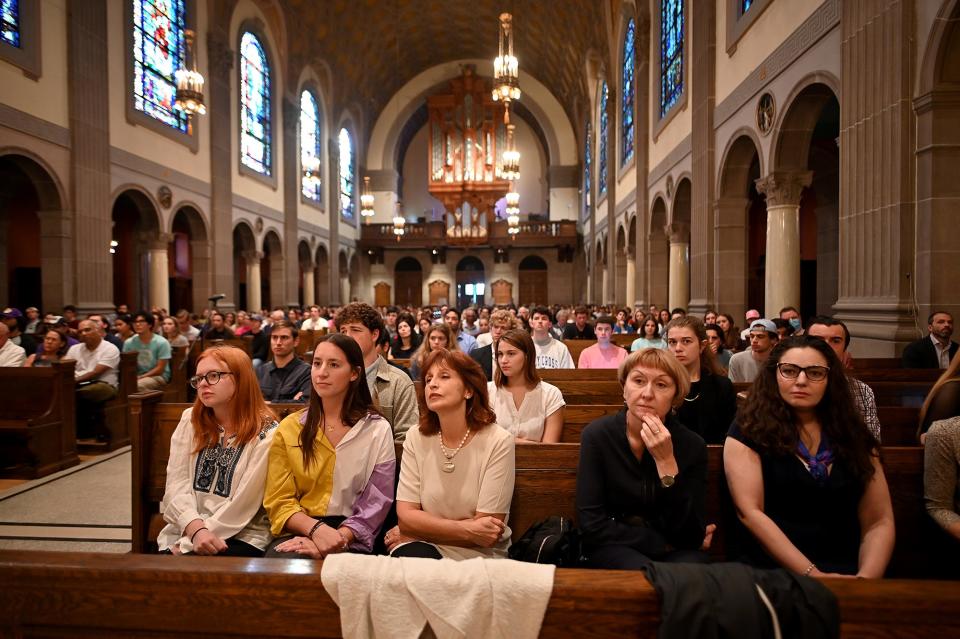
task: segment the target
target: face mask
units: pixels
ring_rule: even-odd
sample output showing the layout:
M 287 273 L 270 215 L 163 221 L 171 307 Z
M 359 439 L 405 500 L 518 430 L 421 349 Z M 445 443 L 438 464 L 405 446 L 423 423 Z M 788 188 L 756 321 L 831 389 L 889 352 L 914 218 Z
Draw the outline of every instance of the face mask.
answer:
M 791 327 L 796 331 L 801 329 L 801 320 L 798 318 L 792 318 L 788 320 Z

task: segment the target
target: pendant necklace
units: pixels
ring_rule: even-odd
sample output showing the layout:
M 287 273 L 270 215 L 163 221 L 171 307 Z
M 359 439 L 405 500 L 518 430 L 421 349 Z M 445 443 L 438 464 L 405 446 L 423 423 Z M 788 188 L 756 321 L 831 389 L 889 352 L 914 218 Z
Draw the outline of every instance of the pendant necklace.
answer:
M 453 459 L 459 452 L 465 444 L 470 432 L 469 426 L 458 447 L 451 452 L 444 446 L 442 433 L 442 429 L 439 434 L 439 438 L 441 451 L 446 460 L 446 461 L 442 463 L 441 468 L 445 473 L 452 473 L 455 469 L 455 465 Z

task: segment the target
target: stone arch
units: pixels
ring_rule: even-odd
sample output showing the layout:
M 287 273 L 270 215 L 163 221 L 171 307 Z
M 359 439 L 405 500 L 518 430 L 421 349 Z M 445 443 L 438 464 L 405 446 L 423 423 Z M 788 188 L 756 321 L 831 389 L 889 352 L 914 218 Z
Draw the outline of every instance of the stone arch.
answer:
M 235 224 L 232 234 L 235 281 L 234 297 L 237 301 L 238 308 L 247 310 L 251 313 L 259 313 L 262 308 L 262 303 L 260 281 L 260 261 L 263 254 L 258 250 L 254 230 L 246 220 L 240 220 Z
M 261 300 L 271 309 L 285 304 L 282 298 L 284 287 L 284 259 L 280 234 L 274 229 L 270 229 L 265 233 L 262 244 L 262 253 L 263 257 L 260 262 L 261 284 Z
M 331 266 L 326 245 L 322 243 L 318 243 L 315 253 L 315 263 L 316 299 L 318 304 L 325 306 L 330 304 L 330 270 Z
M 64 211 L 66 202 L 60 181 L 50 166 L 40 158 L 22 149 L 5 148 L 0 151 L 0 299 L 6 300 L 6 304 L 21 309 L 29 306 L 58 309 L 71 300 L 72 277 L 68 277 L 69 264 L 68 227 L 71 221 Z M 18 238 L 12 243 L 9 238 Z
M 350 291 L 349 288 L 349 279 L 350 273 L 347 252 L 346 248 L 341 248 L 338 253 L 338 271 L 340 284 L 339 297 L 340 304 L 345 304 L 349 302 Z
M 605 251 L 606 242 L 604 242 L 602 234 L 598 234 L 596 240 L 596 244 L 593 251 L 593 302 L 600 303 L 604 302 L 603 293 L 603 286 L 604 272 L 606 268 Z
M 667 206 L 665 200 L 659 196 L 654 199 L 651 209 L 650 226 L 648 234 L 648 245 L 647 249 L 648 265 L 646 270 L 648 278 L 647 290 L 650 291 L 650 303 L 656 304 L 660 307 L 667 305 L 668 283 L 668 243 L 665 231 L 667 223 Z
M 347 301 L 364 301 L 361 299 L 360 280 L 360 264 L 358 255 L 355 251 L 351 251 L 349 262 L 349 281 L 350 295 Z
M 825 106 L 832 100 L 838 101 L 840 83 L 833 75 L 826 72 L 816 72 L 808 75 L 801 79 L 790 93 L 773 132 L 774 142 L 771 146 L 769 163 L 770 172 L 786 170 L 801 170 L 807 167 L 811 136 Z
M 169 306 L 168 259 L 169 237 L 161 232 L 159 209 L 153 198 L 145 188 L 134 185 L 125 185 L 115 191 L 112 208 L 112 232 L 111 247 L 113 267 L 113 298 L 115 304 L 127 304 L 131 309 Z
M 169 255 L 170 269 L 170 301 L 169 308 L 171 312 L 181 308 L 192 309 L 203 308 L 211 294 L 212 265 L 206 224 L 199 209 L 191 203 L 182 203 L 173 209 L 175 213 L 171 217 L 170 234 L 171 238 Z
M 917 96 L 913 103 L 916 116 L 916 162 L 919 169 L 916 173 L 916 201 L 914 283 L 918 316 L 924 318 L 932 311 L 940 309 L 952 312 L 955 317 L 960 313 L 960 293 L 955 286 L 947 283 L 956 281 L 960 259 L 960 248 L 947 238 L 953 238 L 960 201 L 956 181 L 956 158 L 960 143 L 960 127 L 955 126 L 960 119 L 960 0 L 947 0 L 942 4 L 933 25 L 920 68 Z M 909 254 L 909 249 L 904 248 L 902 253 Z
M 743 317 L 747 308 L 762 308 L 763 281 L 760 275 L 760 257 L 765 239 L 762 232 L 765 227 L 766 206 L 764 196 L 757 192 L 755 181 L 764 173 L 761 164 L 763 160 L 759 139 L 752 130 L 740 128 L 728 142 L 724 152 L 717 184 L 718 199 L 715 204 L 716 225 L 714 245 L 717 249 L 714 255 L 717 298 L 719 307 L 737 317 Z M 755 219 L 763 220 L 763 226 L 750 222 Z

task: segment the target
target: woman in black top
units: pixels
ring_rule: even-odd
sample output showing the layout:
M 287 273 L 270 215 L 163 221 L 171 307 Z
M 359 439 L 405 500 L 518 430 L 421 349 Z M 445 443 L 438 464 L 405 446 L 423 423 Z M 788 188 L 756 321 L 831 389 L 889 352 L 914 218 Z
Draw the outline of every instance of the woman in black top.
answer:
M 782 567 L 807 576 L 835 576 L 882 577 L 894 547 L 894 523 L 891 501 L 876 445 L 852 397 L 841 363 L 827 342 L 812 336 L 793 336 L 776 346 L 759 374 L 724 444 L 724 469 L 738 517 L 749 532 L 744 559 L 757 565 Z
M 410 359 L 420 345 L 420 339 L 414 330 L 416 327 L 416 321 L 410 313 L 404 313 L 399 315 L 397 322 L 397 336 L 391 341 L 391 354 L 393 359 Z
M 717 362 L 708 342 L 705 326 L 698 318 L 689 315 L 671 320 L 664 329 L 668 348 L 685 368 L 691 380 L 690 389 L 678 411 L 679 421 L 698 434 L 709 444 L 722 444 L 736 413 L 736 396 L 733 385 Z
M 682 425 L 671 413 L 688 393 L 689 382 L 686 372 L 673 355 L 659 349 L 645 349 L 630 354 L 620 366 L 619 379 L 624 389 L 625 411 L 593 421 L 582 434 L 576 498 L 578 519 L 583 539 L 584 552 L 591 567 L 614 569 L 642 569 L 652 561 L 706 561 L 706 556 L 699 550 L 709 548 L 713 527 L 706 531 L 704 526 L 707 461 L 706 446 L 700 437 Z

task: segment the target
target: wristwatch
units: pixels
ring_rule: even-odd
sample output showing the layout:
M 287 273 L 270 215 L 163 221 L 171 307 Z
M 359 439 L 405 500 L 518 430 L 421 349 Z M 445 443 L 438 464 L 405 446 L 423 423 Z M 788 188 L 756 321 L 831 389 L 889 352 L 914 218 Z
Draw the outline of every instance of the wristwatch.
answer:
M 673 486 L 675 484 L 676 478 L 674 475 L 668 475 L 670 474 L 660 477 L 661 484 L 664 488 L 668 488 Z

